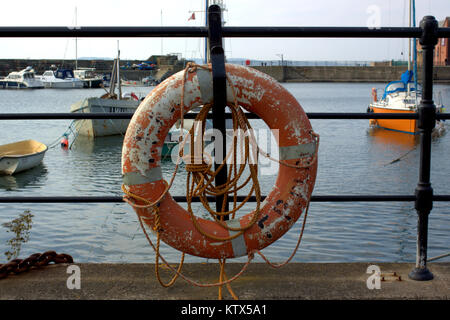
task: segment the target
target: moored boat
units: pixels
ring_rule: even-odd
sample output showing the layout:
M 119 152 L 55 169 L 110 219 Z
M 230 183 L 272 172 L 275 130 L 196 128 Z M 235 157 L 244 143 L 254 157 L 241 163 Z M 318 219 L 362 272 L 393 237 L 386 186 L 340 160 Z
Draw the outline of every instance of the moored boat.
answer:
M 373 102 L 369 104 L 367 112 L 380 113 L 417 113 L 421 102 L 421 91 L 418 84 L 417 73 L 417 51 L 415 39 L 410 39 L 409 46 L 409 51 L 408 70 L 401 75 L 401 80 L 389 82 L 385 87 L 383 95 L 381 99 L 377 100 L 377 92 L 375 88 L 372 89 Z M 397 131 L 412 134 L 419 134 L 418 121 L 415 119 L 370 119 L 370 124 L 384 129 Z M 410 7 L 409 11 L 410 17 L 410 26 L 415 27 L 415 1 L 410 0 Z M 438 113 L 443 111 L 443 106 L 439 105 L 435 107 Z M 411 49 L 411 41 L 413 41 L 413 49 Z M 413 57 L 410 56 L 413 52 Z
M 398 81 L 393 81 L 387 84 L 381 99 L 377 100 L 377 92 L 373 90 L 372 95 L 374 101 L 369 106 L 369 112 L 378 113 L 416 113 L 421 100 L 421 94 L 416 89 L 411 81 L 412 75 L 411 71 L 406 71 L 402 76 L 402 80 Z M 371 119 L 371 124 L 385 129 L 414 134 L 418 133 L 417 123 L 417 119 Z
M 0 88 L 15 88 L 13 89 L 28 88 L 32 89 L 35 88 L 44 88 L 43 82 L 39 79 L 35 77 L 35 73 L 34 69 L 30 66 L 22 70 L 17 72 L 13 72 L 9 73 L 6 77 L 0 80 Z
M 11 175 L 37 166 L 43 159 L 48 147 L 44 144 L 34 140 L 26 140 L 3 145 L 0 146 L 0 175 Z
M 80 79 L 74 77 L 73 71 L 70 69 L 57 69 L 56 71 L 50 70 L 45 71 L 39 78 L 43 83 L 45 88 L 59 88 L 63 89 L 76 88 L 83 88 L 84 84 Z
M 133 99 L 112 99 L 92 97 L 91 98 L 87 98 L 77 102 L 71 106 L 70 112 L 79 113 L 110 113 L 114 114 L 121 113 L 134 113 L 138 106 L 140 101 Z M 95 137 L 104 136 L 117 135 L 125 133 L 129 123 L 130 119 L 84 119 L 80 120 L 76 120 L 74 124 L 79 135 Z
M 74 70 L 74 77 L 80 79 L 83 83 L 83 87 L 88 88 L 99 88 L 103 86 L 103 77 L 95 74 L 95 68 L 87 68 L 81 69 Z
M 109 113 L 113 114 L 122 113 L 134 113 L 140 103 L 140 99 L 134 93 L 129 95 L 122 95 L 120 83 L 119 64 L 119 53 L 113 64 L 112 76 L 109 91 L 100 97 L 92 97 L 84 99 L 75 103 L 71 107 L 70 112 L 75 113 Z M 82 136 L 95 137 L 125 134 L 129 123 L 131 119 L 82 119 L 80 120 L 75 120 L 74 124 L 77 134 Z M 115 92 L 116 84 L 118 84 L 118 93 Z

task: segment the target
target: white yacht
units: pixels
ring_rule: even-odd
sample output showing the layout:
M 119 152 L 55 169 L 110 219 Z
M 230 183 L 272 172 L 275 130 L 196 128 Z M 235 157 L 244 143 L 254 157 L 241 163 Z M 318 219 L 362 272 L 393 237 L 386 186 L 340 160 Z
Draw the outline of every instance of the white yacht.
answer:
M 43 83 L 45 88 L 83 88 L 84 84 L 81 80 L 75 77 L 71 69 L 57 69 L 56 71 L 48 70 L 44 72 L 40 78 Z
M 44 88 L 43 82 L 35 76 L 35 71 L 30 65 L 28 67 L 22 70 L 17 72 L 13 72 L 9 73 L 6 77 L 0 80 L 0 88 Z

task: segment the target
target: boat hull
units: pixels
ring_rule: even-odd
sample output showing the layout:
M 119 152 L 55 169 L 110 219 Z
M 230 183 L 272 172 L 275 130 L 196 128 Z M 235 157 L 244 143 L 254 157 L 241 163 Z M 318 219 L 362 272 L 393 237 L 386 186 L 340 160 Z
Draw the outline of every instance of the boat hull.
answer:
M 82 79 L 84 89 L 85 88 L 101 88 L 103 85 L 103 80 L 101 79 Z
M 53 82 L 49 81 L 44 81 L 44 87 L 47 88 L 61 89 L 78 88 L 83 88 L 84 86 L 82 81 L 57 81 Z
M 370 121 L 380 128 L 402 132 L 413 134 L 418 134 L 419 132 L 417 126 L 417 119 L 371 119 Z M 382 108 L 374 106 L 371 106 L 371 110 L 375 113 L 414 113 L 414 110 L 402 110 L 386 108 Z
M 44 85 L 43 84 L 39 85 L 40 84 L 32 85 L 28 84 L 24 82 L 20 82 L 8 80 L 0 80 L 0 88 L 7 89 L 40 89 L 44 88 Z
M 0 175 L 12 175 L 35 167 L 41 163 L 47 150 L 47 146 L 34 140 L 28 140 L 16 143 L 0 146 Z M 39 150 L 36 152 L 33 150 Z
M 133 100 L 119 100 L 95 98 L 88 98 L 75 103 L 71 108 L 71 112 L 80 113 L 110 113 L 114 114 L 121 113 L 134 113 L 139 105 L 139 101 Z M 82 119 L 80 120 L 76 120 L 74 124 L 78 134 L 83 136 L 94 137 L 107 136 L 125 134 L 126 130 L 127 130 L 130 119 Z

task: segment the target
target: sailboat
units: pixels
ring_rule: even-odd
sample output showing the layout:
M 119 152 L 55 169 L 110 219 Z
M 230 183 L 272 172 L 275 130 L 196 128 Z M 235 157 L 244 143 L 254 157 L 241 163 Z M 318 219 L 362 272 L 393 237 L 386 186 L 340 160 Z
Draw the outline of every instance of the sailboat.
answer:
M 410 39 L 409 44 L 409 49 L 408 70 L 402 74 L 400 80 L 389 82 L 386 86 L 383 94 L 381 98 L 377 100 L 377 92 L 375 88 L 372 89 L 372 94 L 373 100 L 369 105 L 368 112 L 379 113 L 416 113 L 421 102 L 421 91 L 417 83 L 417 52 L 415 39 Z M 370 119 L 370 124 L 384 129 L 398 131 L 410 134 L 418 134 L 419 132 L 417 125 L 418 121 L 415 119 Z M 415 27 L 415 0 L 410 0 L 410 21 L 409 25 Z M 414 59 L 411 64 L 411 41 L 413 41 L 413 53 Z M 442 112 L 443 106 L 437 106 L 437 112 Z

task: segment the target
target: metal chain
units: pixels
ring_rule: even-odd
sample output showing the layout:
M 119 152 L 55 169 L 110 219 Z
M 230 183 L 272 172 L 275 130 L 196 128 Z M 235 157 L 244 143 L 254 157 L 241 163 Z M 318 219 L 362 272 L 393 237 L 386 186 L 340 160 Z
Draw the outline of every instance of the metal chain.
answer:
M 55 264 L 66 263 L 73 263 L 73 259 L 70 255 L 62 253 L 58 254 L 54 251 L 49 251 L 42 253 L 36 253 L 31 255 L 25 259 L 14 259 L 5 264 L 0 264 L 0 279 L 6 278 L 10 273 L 18 274 L 29 270 L 30 268 L 35 267 L 39 268 L 40 267 L 45 266 L 52 262 Z

